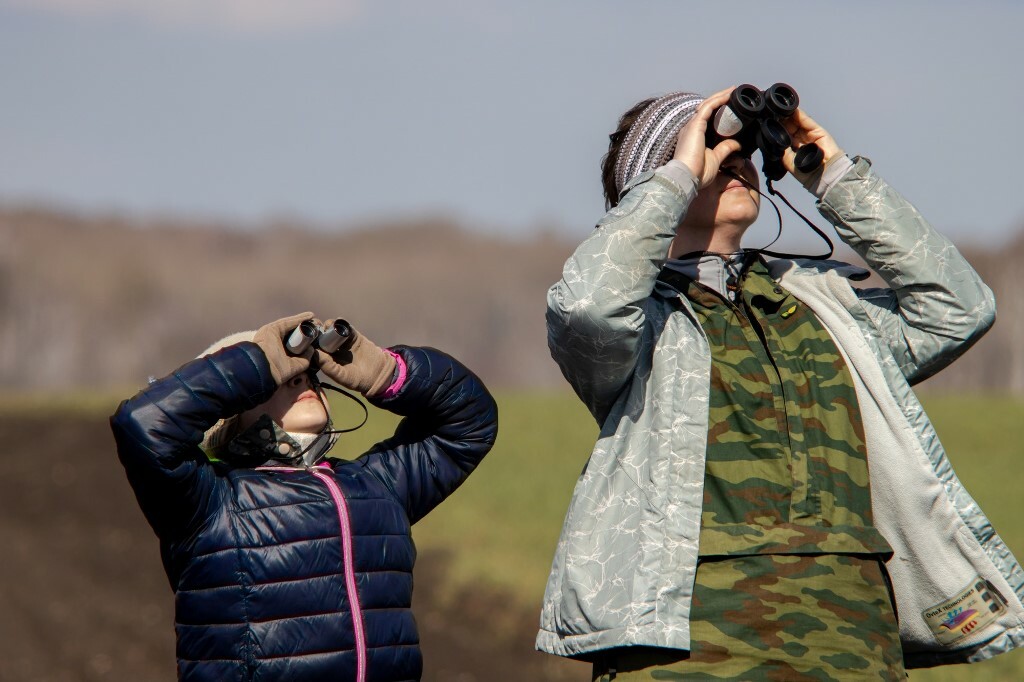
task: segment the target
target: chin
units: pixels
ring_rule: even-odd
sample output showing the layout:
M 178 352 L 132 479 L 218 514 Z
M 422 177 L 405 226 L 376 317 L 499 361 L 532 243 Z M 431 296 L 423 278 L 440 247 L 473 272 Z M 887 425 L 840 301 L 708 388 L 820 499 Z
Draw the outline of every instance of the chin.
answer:
M 719 224 L 730 225 L 745 232 L 756 220 L 758 216 L 757 212 L 743 211 L 742 213 L 738 211 L 719 217 Z
M 738 207 L 735 213 L 735 222 L 744 225 L 744 227 L 748 227 L 756 221 L 759 215 L 759 205 L 748 205 L 741 208 Z
M 281 426 L 286 431 L 296 433 L 318 433 L 327 425 L 327 418 L 325 412 L 319 404 L 315 406 L 319 409 L 311 410 L 293 410 L 282 419 Z
M 294 425 L 286 424 L 281 427 L 286 431 L 290 433 L 317 434 L 321 432 L 326 425 L 326 422 L 321 422 L 319 423 L 307 423 Z

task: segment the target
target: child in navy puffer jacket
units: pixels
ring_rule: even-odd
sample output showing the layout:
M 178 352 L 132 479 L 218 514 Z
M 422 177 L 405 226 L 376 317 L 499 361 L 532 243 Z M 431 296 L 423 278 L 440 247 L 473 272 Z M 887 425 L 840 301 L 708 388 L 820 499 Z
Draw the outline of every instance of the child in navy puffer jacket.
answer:
M 409 528 L 461 484 L 494 443 L 497 427 L 496 404 L 479 379 L 453 358 L 434 349 L 404 347 L 382 350 L 354 331 L 354 342 L 331 354 L 313 348 L 296 357 L 285 351 L 284 340 L 298 324 L 314 317 L 307 312 L 222 341 L 205 354 L 123 402 L 111 420 L 119 455 L 144 514 L 159 538 L 163 562 L 175 594 L 178 673 L 180 680 L 255 680 L 392 682 L 420 679 L 422 663 L 411 605 L 414 548 Z M 352 461 L 323 458 L 332 441 L 328 404 L 314 374 L 317 369 L 339 385 L 364 394 L 372 404 L 404 416 L 394 435 Z

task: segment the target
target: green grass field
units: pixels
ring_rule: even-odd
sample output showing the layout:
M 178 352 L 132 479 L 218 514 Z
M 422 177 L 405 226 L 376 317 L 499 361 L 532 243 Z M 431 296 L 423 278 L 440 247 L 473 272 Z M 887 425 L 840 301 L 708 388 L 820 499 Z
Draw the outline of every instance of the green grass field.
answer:
M 420 549 L 444 551 L 451 557 L 450 578 L 441 585 L 417 583 L 417 590 L 433 590 L 454 597 L 457 588 L 478 585 L 502 590 L 523 609 L 538 611 L 550 561 L 572 490 L 596 437 L 597 427 L 581 404 L 570 393 L 499 393 L 500 431 L 496 447 L 464 486 L 413 530 Z M 1024 400 L 993 396 L 935 396 L 925 396 L 924 403 L 959 475 L 1017 557 L 1024 558 L 1024 521 L 1021 517 L 1020 491 L 1024 485 L 1024 470 L 1019 461 L 1024 449 Z M 81 416 L 110 414 L 118 401 L 107 396 L 70 395 L 59 398 L 0 395 L 0 411 L 10 414 L 64 413 Z M 912 673 L 913 679 L 934 681 L 973 680 L 980 676 L 994 682 L 1024 680 L 1024 651 L 1018 651 L 972 666 L 954 666 Z M 367 427 L 342 437 L 333 454 L 350 458 L 393 432 L 397 419 L 389 413 L 372 409 Z M 357 422 L 362 413 L 351 403 L 343 399 L 335 402 L 336 424 L 340 429 Z
M 526 607 L 539 607 L 553 550 L 575 481 L 584 464 L 597 433 L 597 426 L 574 396 L 567 394 L 508 393 L 500 394 L 500 430 L 497 445 L 479 469 L 455 495 L 414 529 L 420 548 L 443 548 L 453 553 L 453 585 L 482 582 L 508 590 Z M 1019 459 L 1024 449 L 1024 401 L 993 396 L 925 396 L 924 403 L 960 477 L 1018 557 L 1024 557 L 1024 521 L 1021 517 L 1020 491 L 1024 485 L 1024 470 Z M 980 675 L 994 681 L 1024 680 L 1024 652 L 1017 651 L 986 662 L 969 666 L 953 666 L 912 673 L 913 679 L 939 681 L 978 679 Z M 335 454 L 357 453 L 376 439 L 388 435 L 395 424 L 390 415 L 374 412 L 367 428 L 342 440 Z

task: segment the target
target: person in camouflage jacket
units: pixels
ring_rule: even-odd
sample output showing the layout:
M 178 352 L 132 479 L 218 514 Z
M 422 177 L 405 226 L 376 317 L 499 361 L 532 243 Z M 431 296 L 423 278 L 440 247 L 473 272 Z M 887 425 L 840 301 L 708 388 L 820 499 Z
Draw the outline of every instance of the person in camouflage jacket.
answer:
M 739 249 L 739 239 L 758 214 L 757 177 L 732 140 L 706 149 L 706 122 L 730 97 L 728 89 L 706 99 L 683 93 L 640 103 L 623 117 L 604 164 L 609 213 L 567 261 L 562 278 L 548 291 L 548 338 L 551 354 L 602 430 L 572 497 L 545 593 L 537 644 L 541 651 L 595 661 L 595 680 L 678 679 L 692 673 L 716 679 L 900 679 L 907 668 L 986 659 L 1024 642 L 1024 573 L 957 478 L 911 387 L 948 365 L 978 339 L 995 321 L 994 297 L 963 257 L 860 158 L 848 158 L 827 132 L 800 110 L 786 124 L 797 148 L 814 141 L 826 155 L 824 167 L 809 176 L 793 171 L 793 149 L 785 154 L 785 167 L 818 196 L 818 210 L 889 286 L 855 289 L 868 271 L 836 261 L 775 259 Z M 658 158 L 658 132 L 672 137 L 666 157 Z M 655 151 L 637 163 L 637 149 Z

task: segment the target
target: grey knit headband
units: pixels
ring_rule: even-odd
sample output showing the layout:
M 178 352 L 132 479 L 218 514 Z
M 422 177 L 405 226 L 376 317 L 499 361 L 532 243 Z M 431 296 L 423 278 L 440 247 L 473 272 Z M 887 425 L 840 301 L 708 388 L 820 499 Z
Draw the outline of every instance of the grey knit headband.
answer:
M 646 107 L 629 129 L 615 162 L 615 178 L 616 190 L 619 194 L 627 183 L 637 175 L 665 164 L 670 160 L 674 152 L 678 132 L 693 116 L 697 108 L 704 99 L 701 95 L 687 92 L 675 92 L 661 97 Z

